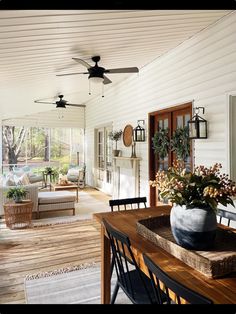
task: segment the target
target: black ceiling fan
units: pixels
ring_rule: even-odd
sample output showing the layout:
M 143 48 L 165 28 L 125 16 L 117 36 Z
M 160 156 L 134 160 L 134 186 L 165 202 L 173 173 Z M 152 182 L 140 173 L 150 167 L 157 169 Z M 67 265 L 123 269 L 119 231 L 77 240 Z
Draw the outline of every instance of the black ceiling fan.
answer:
M 110 69 L 106 69 L 102 67 L 98 66 L 98 64 L 97 64 L 100 60 L 100 56 L 94 56 L 93 58 L 92 56 L 92 61 L 96 63 L 95 64 L 94 66 L 92 66 L 85 61 L 81 59 L 77 58 L 72 58 L 72 59 L 86 67 L 88 71 L 86 72 L 77 72 L 73 73 L 61 74 L 55 75 L 58 76 L 74 75 L 81 74 L 89 74 L 88 79 L 95 78 L 100 78 L 102 82 L 103 79 L 103 84 L 109 84 L 113 82 L 106 76 L 103 74 L 110 73 L 136 73 L 140 70 L 136 67 L 120 68 Z
M 49 104 L 55 104 L 56 106 L 56 108 L 66 108 L 66 106 L 82 107 L 86 107 L 85 105 L 81 104 L 74 104 L 68 103 L 68 101 L 61 99 L 65 96 L 63 95 L 59 95 L 59 100 L 55 102 L 49 102 L 38 100 L 33 101 L 36 103 Z

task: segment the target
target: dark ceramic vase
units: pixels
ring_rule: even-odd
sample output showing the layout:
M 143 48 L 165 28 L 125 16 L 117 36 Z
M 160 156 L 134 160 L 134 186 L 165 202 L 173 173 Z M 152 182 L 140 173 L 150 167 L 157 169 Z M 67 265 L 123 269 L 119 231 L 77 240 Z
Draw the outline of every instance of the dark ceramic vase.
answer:
M 18 196 L 15 196 L 14 199 L 15 203 L 22 203 L 22 197 Z
M 196 208 L 186 209 L 186 206 L 181 206 L 177 205 L 172 207 L 170 217 L 170 221 L 172 233 L 177 243 L 182 247 L 192 250 L 208 250 L 214 247 L 217 225 L 216 214 L 212 208 L 206 209 Z

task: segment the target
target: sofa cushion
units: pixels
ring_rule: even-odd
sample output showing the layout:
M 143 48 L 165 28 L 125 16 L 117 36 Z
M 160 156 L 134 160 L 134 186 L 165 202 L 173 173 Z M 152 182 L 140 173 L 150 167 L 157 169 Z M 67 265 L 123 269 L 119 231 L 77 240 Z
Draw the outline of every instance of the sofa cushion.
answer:
M 60 210 L 73 209 L 75 208 L 75 204 L 74 201 L 72 202 L 61 203 L 47 204 L 39 204 L 38 208 L 39 212 L 48 211 L 46 212 L 51 211 L 55 211 L 53 210 L 57 211 Z
M 50 192 L 39 192 L 38 195 L 38 204 L 44 204 L 61 203 L 72 202 L 76 200 L 76 195 L 75 197 L 74 193 L 67 191 L 54 191 Z

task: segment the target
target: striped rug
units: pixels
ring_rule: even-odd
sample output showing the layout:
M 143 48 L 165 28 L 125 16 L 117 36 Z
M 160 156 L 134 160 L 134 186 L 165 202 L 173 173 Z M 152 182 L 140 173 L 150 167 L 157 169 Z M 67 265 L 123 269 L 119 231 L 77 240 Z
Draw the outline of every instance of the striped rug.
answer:
M 26 302 L 29 304 L 100 304 L 100 265 L 94 263 L 92 264 L 87 264 L 60 269 L 53 271 L 29 275 L 25 279 L 25 292 Z M 115 304 L 131 304 L 131 302 L 120 288 Z M 114 272 L 111 283 L 111 290 L 113 291 L 116 280 L 115 272 Z

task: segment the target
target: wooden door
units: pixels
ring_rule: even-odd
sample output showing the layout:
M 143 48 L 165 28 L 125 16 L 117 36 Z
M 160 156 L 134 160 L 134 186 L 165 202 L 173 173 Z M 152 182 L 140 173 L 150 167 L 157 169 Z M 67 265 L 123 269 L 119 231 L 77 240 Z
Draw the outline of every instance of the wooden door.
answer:
M 174 161 L 176 161 L 176 156 L 173 151 L 169 150 L 168 155 L 162 160 L 158 155 L 154 153 L 152 139 L 156 131 L 162 128 L 169 128 L 169 136 L 172 137 L 173 133 L 177 128 L 187 126 L 188 119 L 190 120 L 192 113 L 192 103 L 186 103 L 186 104 L 154 112 L 149 114 L 149 177 L 150 181 L 155 179 L 155 175 L 158 170 L 162 170 L 166 171 L 171 166 L 172 166 Z M 158 191 L 154 188 L 150 186 L 150 205 L 153 206 L 159 205 L 160 201 L 158 197 Z M 190 148 L 190 156 L 184 160 L 185 167 L 190 170 L 192 169 L 192 148 Z

